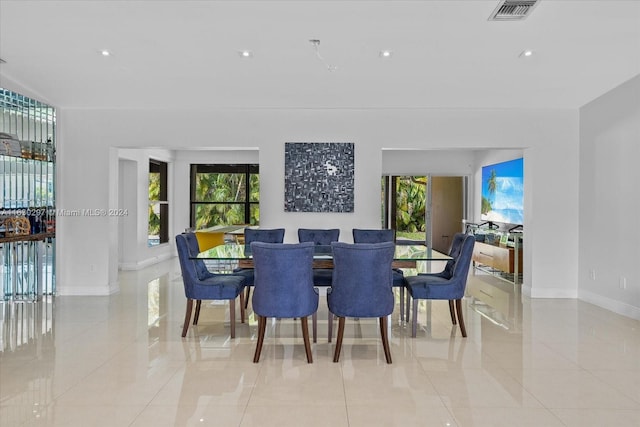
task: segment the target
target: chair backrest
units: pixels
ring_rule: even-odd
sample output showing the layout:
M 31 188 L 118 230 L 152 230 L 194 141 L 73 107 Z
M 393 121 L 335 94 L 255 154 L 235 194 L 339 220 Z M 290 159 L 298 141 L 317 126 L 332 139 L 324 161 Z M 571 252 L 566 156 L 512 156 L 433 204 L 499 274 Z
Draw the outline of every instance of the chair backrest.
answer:
M 316 312 L 318 305 L 318 294 L 314 291 L 313 276 L 314 243 L 285 244 L 267 243 L 253 241 L 251 245 L 254 267 L 254 290 L 252 300 L 252 306 L 255 313 L 264 317 L 279 317 L 283 318 L 306 317 Z
M 464 296 L 465 289 L 472 258 L 474 245 L 475 245 L 475 237 L 472 235 L 466 235 L 461 246 L 459 255 L 455 260 L 455 264 L 453 268 L 453 272 L 449 283 L 455 287 L 455 291 L 454 297 L 449 299 L 458 299 Z
M 196 270 L 197 260 L 190 259 L 190 254 L 194 250 L 190 250 L 190 246 L 193 246 L 189 236 L 192 236 L 197 248 L 197 241 L 192 233 L 184 233 L 176 236 L 176 243 L 179 261 L 181 269 L 186 298 L 193 298 L 193 291 L 194 285 L 198 280 L 198 275 Z
M 339 238 L 340 229 L 314 229 L 298 228 L 298 236 L 299 242 L 312 242 L 317 245 L 331 245 L 332 242 L 337 242 Z
M 353 239 L 354 243 L 370 243 L 391 242 L 395 242 L 395 230 L 391 229 L 355 229 L 355 227 L 352 231 L 353 235 Z
M 448 278 L 452 277 L 454 267 L 456 263 L 456 259 L 459 257 L 463 242 L 467 236 L 465 233 L 456 233 L 453 238 L 451 246 L 448 254 L 452 259 L 448 261 L 443 272 L 443 275 Z
M 207 269 L 204 261 L 200 259 L 190 259 L 190 257 L 195 256 L 200 252 L 201 252 L 197 238 L 195 234 L 191 232 L 185 233 L 176 236 L 176 242 L 180 263 L 183 270 L 183 278 L 185 266 L 188 270 L 193 270 L 194 278 L 199 280 L 215 275 Z M 183 266 L 183 261 L 186 265 Z
M 245 245 L 249 246 L 254 241 L 260 242 L 273 243 L 282 243 L 284 239 L 285 230 L 284 228 L 272 229 L 257 229 L 245 228 L 244 233 L 244 237 Z
M 350 244 L 338 242 L 332 244 L 334 269 L 331 289 L 327 295 L 329 310 L 335 315 L 342 317 L 382 317 L 392 313 L 394 305 L 394 297 L 392 289 L 393 280 L 392 275 L 392 263 L 396 245 L 392 242 Z

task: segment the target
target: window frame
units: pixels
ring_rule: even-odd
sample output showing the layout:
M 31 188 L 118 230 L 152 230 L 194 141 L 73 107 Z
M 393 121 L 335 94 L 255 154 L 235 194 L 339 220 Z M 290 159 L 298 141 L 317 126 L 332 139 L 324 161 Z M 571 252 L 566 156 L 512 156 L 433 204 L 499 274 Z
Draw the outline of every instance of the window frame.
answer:
M 190 228 L 196 228 L 196 207 L 200 205 L 244 205 L 244 220 L 243 224 L 249 224 L 251 220 L 251 208 L 255 206 L 259 206 L 259 196 L 257 201 L 251 201 L 250 195 L 251 191 L 250 179 L 252 175 L 259 175 L 259 165 L 253 163 L 249 164 L 190 164 Z M 232 201 L 220 202 L 202 201 L 196 200 L 196 176 L 200 173 L 235 174 L 245 174 L 245 188 L 244 201 Z
M 160 177 L 159 182 L 160 187 L 158 200 L 148 200 L 149 209 L 153 206 L 159 206 L 160 221 L 159 240 L 158 244 L 153 244 L 149 238 L 148 241 L 148 246 L 152 247 L 164 244 L 169 242 L 169 212 L 168 189 L 168 163 L 160 160 L 149 158 L 149 176 L 153 173 L 159 173 Z M 149 229 L 149 220 L 147 226 Z M 149 230 L 147 234 L 149 235 Z

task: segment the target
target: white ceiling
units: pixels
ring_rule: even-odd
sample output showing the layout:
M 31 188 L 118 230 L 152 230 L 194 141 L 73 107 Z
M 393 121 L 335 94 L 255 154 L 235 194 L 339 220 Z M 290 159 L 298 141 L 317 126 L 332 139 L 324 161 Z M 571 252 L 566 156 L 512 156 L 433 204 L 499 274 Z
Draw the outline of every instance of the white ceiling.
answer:
M 640 73 L 640 0 L 542 0 L 527 20 L 515 22 L 491 22 L 487 20 L 499 0 L 399 1 L 47 1 L 0 0 L 0 57 L 7 62 L 0 65 L 0 87 L 4 80 L 16 82 L 59 108 L 479 108 L 577 108 Z M 309 39 L 320 39 L 320 55 L 337 70 L 331 72 L 318 57 Z M 394 51 L 390 61 L 378 57 L 382 48 Z M 241 49 L 251 49 L 254 57 L 248 60 L 237 55 Z M 518 56 L 524 49 L 532 49 L 537 53 L 527 60 Z M 105 59 L 98 52 L 106 47 L 114 56 Z

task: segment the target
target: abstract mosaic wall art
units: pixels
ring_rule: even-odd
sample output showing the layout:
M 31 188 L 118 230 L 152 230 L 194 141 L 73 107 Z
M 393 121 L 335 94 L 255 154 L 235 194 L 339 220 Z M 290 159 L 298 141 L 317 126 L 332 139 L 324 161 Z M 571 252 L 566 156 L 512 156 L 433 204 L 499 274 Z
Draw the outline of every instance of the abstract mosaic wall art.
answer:
M 354 143 L 285 143 L 285 212 L 354 212 Z

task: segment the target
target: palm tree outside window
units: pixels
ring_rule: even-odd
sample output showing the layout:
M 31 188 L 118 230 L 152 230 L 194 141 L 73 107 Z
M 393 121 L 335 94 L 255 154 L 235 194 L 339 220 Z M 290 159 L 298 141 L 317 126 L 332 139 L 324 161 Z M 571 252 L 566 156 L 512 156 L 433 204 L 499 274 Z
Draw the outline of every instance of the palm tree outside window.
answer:
M 202 229 L 214 226 L 225 225 L 259 225 L 259 169 L 257 164 L 191 164 L 190 226 L 195 229 Z

